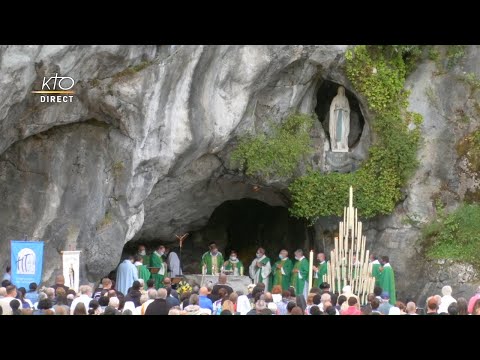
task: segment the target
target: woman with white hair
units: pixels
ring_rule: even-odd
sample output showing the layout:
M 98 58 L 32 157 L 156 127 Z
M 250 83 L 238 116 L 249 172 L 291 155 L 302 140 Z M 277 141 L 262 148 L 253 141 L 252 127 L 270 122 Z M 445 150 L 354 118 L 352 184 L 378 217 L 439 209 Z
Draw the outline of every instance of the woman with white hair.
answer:
M 441 297 L 441 302 L 438 311 L 439 315 L 441 313 L 448 313 L 448 308 L 452 303 L 456 302 L 456 298 L 455 300 L 451 295 L 452 291 L 451 287 L 447 285 L 442 288 L 442 293 L 443 297 Z
M 237 300 L 237 312 L 241 313 L 239 314 L 241 315 L 245 315 L 252 309 L 251 304 L 247 296 L 245 295 L 240 295 Z
M 135 305 L 133 301 L 126 301 L 123 308 L 122 312 L 126 312 L 124 311 L 129 310 L 131 311 L 131 315 L 135 315 L 136 313 L 136 309 Z
M 400 308 L 394 306 L 389 309 L 389 311 L 388 315 L 401 315 L 401 313 Z
M 38 309 L 38 303 L 42 300 L 44 300 L 48 298 L 47 294 L 44 292 L 40 292 L 38 295 L 38 300 L 37 302 L 33 304 L 33 309 L 36 310 Z

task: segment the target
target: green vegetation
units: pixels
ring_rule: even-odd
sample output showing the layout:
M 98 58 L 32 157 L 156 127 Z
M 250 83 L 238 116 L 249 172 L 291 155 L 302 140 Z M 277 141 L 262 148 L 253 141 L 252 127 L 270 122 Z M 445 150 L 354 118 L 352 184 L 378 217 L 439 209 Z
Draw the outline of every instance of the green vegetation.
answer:
M 343 208 L 348 200 L 348 189 L 350 185 L 354 186 L 355 203 L 362 217 L 370 217 L 380 214 L 390 214 L 401 197 L 400 189 L 417 166 L 416 154 L 420 136 L 419 126 L 423 120 L 421 115 L 407 111 L 408 103 L 408 92 L 404 90 L 406 75 L 413 67 L 413 61 L 421 51 L 417 46 L 357 46 L 346 53 L 346 74 L 356 89 L 367 98 L 369 108 L 376 114 L 372 127 L 378 138 L 369 151 L 369 157 L 357 172 L 345 174 L 334 173 L 322 174 L 312 171 L 294 181 L 289 187 L 293 203 L 290 211 L 293 216 L 308 219 L 312 224 L 319 216 L 338 215 L 343 214 Z M 416 125 L 413 130 L 409 130 L 408 124 Z
M 480 270 L 480 229 L 480 205 L 474 204 L 463 204 L 455 211 L 447 215 L 442 211 L 435 220 L 430 223 L 423 228 L 422 233 L 427 257 L 431 259 L 450 259 L 456 261 L 470 263 Z
M 434 47 L 433 46 L 429 48 L 428 54 L 428 58 L 433 61 L 436 62 L 438 62 L 440 59 L 440 51 Z
M 446 66 L 447 70 L 450 70 L 457 65 L 464 56 L 465 54 L 465 45 L 450 45 L 447 50 L 447 62 Z
M 432 45 L 428 47 L 428 57 L 431 61 L 435 62 L 436 68 L 433 74 L 435 76 L 445 75 L 457 65 L 459 64 L 461 60 L 465 55 L 466 51 L 466 47 L 463 45 L 459 45 L 437 46 Z
M 248 136 L 240 140 L 238 147 L 233 151 L 231 159 L 235 163 L 239 165 L 241 170 L 245 170 L 245 173 L 250 176 L 258 176 L 266 178 L 273 176 L 288 177 L 292 175 L 297 167 L 302 157 L 312 152 L 309 132 L 312 127 L 315 119 L 307 114 L 294 113 L 289 116 L 279 125 L 272 124 L 272 132 L 270 136 L 263 134 L 252 136 Z
M 478 130 L 473 132 L 461 140 L 457 143 L 456 148 L 457 154 L 461 157 L 465 156 L 467 160 L 468 167 L 472 172 L 476 172 L 480 171 L 480 130 Z
M 468 85 L 470 86 L 471 93 L 470 96 L 472 96 L 479 88 L 480 90 L 480 79 L 477 74 L 476 74 L 472 72 L 471 73 L 467 73 L 462 76 L 461 79 L 462 80 Z

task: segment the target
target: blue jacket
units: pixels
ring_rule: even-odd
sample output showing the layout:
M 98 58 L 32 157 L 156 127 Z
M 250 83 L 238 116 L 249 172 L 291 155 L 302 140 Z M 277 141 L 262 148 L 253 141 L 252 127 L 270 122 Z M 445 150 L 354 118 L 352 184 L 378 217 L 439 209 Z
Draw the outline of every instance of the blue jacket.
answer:
M 200 308 L 209 309 L 212 311 L 213 311 L 213 304 L 211 300 L 206 296 L 199 295 L 199 304 Z

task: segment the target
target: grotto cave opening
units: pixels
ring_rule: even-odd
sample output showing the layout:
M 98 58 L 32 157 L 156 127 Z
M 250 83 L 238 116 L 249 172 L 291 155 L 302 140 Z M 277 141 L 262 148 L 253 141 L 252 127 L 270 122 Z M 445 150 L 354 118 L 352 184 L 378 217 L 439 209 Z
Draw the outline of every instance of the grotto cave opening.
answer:
M 349 149 L 354 148 L 359 142 L 364 128 L 365 122 L 360 106 L 359 102 L 355 94 L 343 85 L 328 80 L 325 80 L 320 83 L 317 93 L 317 104 L 315 110 L 319 120 L 322 124 L 324 130 L 330 140 L 329 123 L 329 112 L 332 99 L 337 95 L 338 87 L 343 86 L 345 87 L 345 94 L 348 100 L 350 108 L 350 130 L 348 138 L 348 145 Z
M 309 229 L 303 221 L 289 216 L 288 209 L 282 206 L 272 206 L 262 201 L 250 198 L 243 198 L 238 200 L 227 200 L 216 207 L 203 227 L 188 231 L 189 235 L 184 242 L 182 250 L 182 266 L 184 273 L 200 273 L 200 262 L 202 254 L 208 250 L 208 245 L 211 241 L 215 241 L 225 258 L 229 256 L 230 250 L 235 249 L 238 253 L 239 258 L 247 268 L 255 256 L 256 249 L 260 246 L 265 247 L 267 255 L 275 262 L 279 252 L 282 248 L 286 248 L 292 256 L 295 249 L 303 247 L 305 251 L 314 235 L 310 233 L 313 229 Z M 124 247 L 123 254 L 135 254 L 139 244 L 145 244 L 147 248 L 147 254 L 151 252 L 160 244 L 168 244 L 178 253 L 178 243 L 169 243 L 160 239 L 149 240 L 141 239 L 129 241 Z

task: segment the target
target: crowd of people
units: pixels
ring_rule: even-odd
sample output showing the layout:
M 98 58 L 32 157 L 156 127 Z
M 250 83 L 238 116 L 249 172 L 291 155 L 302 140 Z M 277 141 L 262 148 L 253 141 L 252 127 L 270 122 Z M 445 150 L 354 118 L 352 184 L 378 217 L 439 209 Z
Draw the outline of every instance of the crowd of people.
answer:
M 397 301 L 392 306 L 389 293 L 376 286 L 373 294 L 369 294 L 365 304 L 361 304 L 358 296 L 351 293 L 350 285 L 345 286 L 341 294 L 331 293 L 329 283 L 323 282 L 317 287 L 310 288 L 307 297 L 296 292 L 294 287 L 290 286 L 283 291 L 281 285 L 274 285 L 270 292 L 264 283 L 250 284 L 245 291 L 234 291 L 225 274 L 220 274 L 217 283 L 209 283 L 201 287 L 197 285 L 193 286 L 190 291 L 178 292 L 173 288 L 171 279 L 167 277 L 163 279 L 162 287 L 157 290 L 155 280 L 148 280 L 145 289 L 142 279 L 134 281 L 125 294 L 116 289 L 115 282 L 108 278 L 104 278 L 96 289 L 86 285 L 81 285 L 78 293 L 64 285 L 64 275 L 58 275 L 53 286 L 40 288 L 34 283 L 30 284 L 28 291 L 24 288 L 18 288 L 8 280 L 3 280 L 0 289 L 0 314 L 5 315 L 416 315 L 420 314 L 433 315 L 437 314 L 460 315 L 480 315 L 480 287 L 468 301 L 464 298 L 453 299 L 451 286 L 443 286 L 442 295 L 434 295 L 427 299 L 425 308 L 419 308 L 411 299 L 405 302 Z
M 140 245 L 136 255 L 127 257 L 119 264 L 115 276 L 104 277 L 96 288 L 88 285 L 81 285 L 78 292 L 66 286 L 63 275 L 56 276 L 55 285 L 38 287 L 36 283 L 29 284 L 28 290 L 11 283 L 11 268 L 7 267 L 0 289 L 0 314 L 7 315 L 225 315 L 416 315 L 421 314 L 480 315 L 480 287 L 470 299 L 452 297 L 452 289 L 449 285 L 442 288 L 442 295 L 429 296 L 424 306 L 419 306 L 410 298 L 403 302 L 396 299 L 394 275 L 387 256 L 382 256 L 379 261 L 374 255 L 370 259 L 372 276 L 376 278 L 374 292 L 368 295 L 364 304 L 357 294 L 353 294 L 350 285 L 343 286 L 342 292 L 332 292 L 330 285 L 324 281 L 329 264 L 323 252 L 318 253 L 312 266 L 313 278 L 311 287 L 308 281 L 309 263 L 300 248 L 295 251 L 295 261 L 290 260 L 287 249 L 281 249 L 275 264 L 267 257 L 263 248 L 258 248 L 254 259 L 247 270 L 253 283 L 244 289 L 236 289 L 229 283 L 227 274 L 243 276 L 244 266 L 233 249 L 228 259 L 224 260 L 215 243 L 209 243 L 209 249 L 201 258 L 202 274 L 218 275 L 218 281 L 184 286 L 176 287 L 171 278 L 178 279 L 182 273 L 179 259 L 175 252 L 162 245 L 158 246 L 152 254 L 146 255 L 145 246 Z M 353 258 L 353 266 L 357 263 Z

